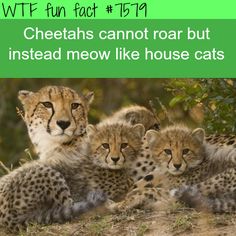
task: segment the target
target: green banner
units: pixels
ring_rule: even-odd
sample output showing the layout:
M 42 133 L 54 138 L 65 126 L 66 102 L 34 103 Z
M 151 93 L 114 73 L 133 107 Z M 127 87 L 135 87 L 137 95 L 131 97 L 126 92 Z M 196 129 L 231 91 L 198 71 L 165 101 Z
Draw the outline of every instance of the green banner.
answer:
M 59 0 L 38 0 L 31 1 L 27 0 L 21 1 L 14 0 L 8 1 L 0 1 L 0 19 L 236 19 L 236 0 L 230 0 L 181 0 L 134 0 L 130 1 L 124 0 L 98 0 L 94 1 L 88 0 L 71 0 L 67 1 Z
M 63 20 L 19 20 L 15 21 L 9 20 L 0 21 L 1 36 L 0 53 L 0 78 L 34 78 L 70 78 L 119 78 L 126 77 L 135 78 L 158 77 L 211 78 L 229 78 L 236 77 L 236 49 L 235 45 L 236 37 L 236 20 L 127 20 L 93 20 L 89 21 Z

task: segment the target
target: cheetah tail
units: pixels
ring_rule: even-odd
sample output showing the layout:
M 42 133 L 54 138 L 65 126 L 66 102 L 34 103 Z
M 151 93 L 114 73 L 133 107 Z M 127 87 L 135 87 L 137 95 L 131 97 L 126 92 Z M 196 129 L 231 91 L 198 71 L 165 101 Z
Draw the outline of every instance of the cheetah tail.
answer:
M 35 217 L 35 221 L 38 223 L 42 224 L 61 223 L 63 223 L 77 217 L 93 208 L 94 208 L 100 205 L 106 201 L 106 197 L 102 192 L 98 191 L 92 191 L 88 193 L 87 198 L 86 200 L 72 203 L 70 206 L 61 206 L 53 207 L 44 211 L 43 211 Z
M 76 217 L 83 213 L 87 212 L 87 211 L 100 205 L 104 203 L 107 199 L 106 195 L 103 192 L 99 191 L 92 191 L 88 193 L 86 201 L 78 202 L 74 203 L 73 207 L 72 208 L 72 212 L 74 217 Z
M 219 196 L 214 198 L 212 197 L 208 197 L 204 196 L 200 193 L 196 187 L 192 186 L 186 186 L 181 188 L 173 190 L 172 191 L 171 195 L 172 195 L 187 206 L 193 208 L 194 208 L 200 211 L 205 211 L 215 213 L 231 213 L 236 212 L 236 198 L 235 194 L 229 194 L 226 196 Z

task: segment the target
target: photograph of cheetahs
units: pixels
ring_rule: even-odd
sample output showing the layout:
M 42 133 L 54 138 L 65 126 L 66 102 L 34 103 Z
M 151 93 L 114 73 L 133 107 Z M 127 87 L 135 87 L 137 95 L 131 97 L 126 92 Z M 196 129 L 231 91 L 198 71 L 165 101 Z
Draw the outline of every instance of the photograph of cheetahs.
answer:
M 210 235 L 234 235 L 236 224 L 236 112 L 236 80 L 232 79 L 0 79 L 0 235 L 41 235 L 90 235 L 94 236 L 113 235 Z

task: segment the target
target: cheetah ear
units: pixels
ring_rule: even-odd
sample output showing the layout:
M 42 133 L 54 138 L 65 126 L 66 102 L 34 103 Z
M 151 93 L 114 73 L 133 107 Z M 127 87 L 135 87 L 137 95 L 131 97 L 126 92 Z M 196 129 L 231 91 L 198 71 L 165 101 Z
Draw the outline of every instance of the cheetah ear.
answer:
M 88 126 L 87 124 L 86 131 L 86 132 L 89 138 L 92 136 L 93 136 L 93 135 L 97 130 L 95 126 L 90 124 Z
M 139 136 L 138 137 L 142 138 L 143 137 L 145 133 L 145 129 L 143 125 L 141 124 L 137 124 L 133 126 L 132 129 L 135 134 Z
M 205 133 L 204 129 L 200 128 L 197 128 L 193 130 L 191 136 L 198 140 L 200 143 L 203 143 L 205 138 Z
M 160 134 L 158 134 L 160 133 L 154 130 L 149 130 L 147 131 L 145 136 L 150 147 L 154 145 L 158 142 Z
M 33 92 L 25 90 L 20 90 L 18 93 L 18 98 L 24 106 L 26 99 L 28 99 L 33 93 Z
M 89 105 L 91 104 L 94 98 L 94 92 L 90 91 L 92 92 L 89 92 L 86 94 L 84 96 L 87 101 Z

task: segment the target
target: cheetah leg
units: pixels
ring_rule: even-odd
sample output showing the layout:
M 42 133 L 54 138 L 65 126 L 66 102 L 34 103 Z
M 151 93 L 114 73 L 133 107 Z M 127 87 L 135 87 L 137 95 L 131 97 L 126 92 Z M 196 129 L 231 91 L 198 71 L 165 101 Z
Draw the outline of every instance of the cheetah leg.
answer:
M 158 201 L 162 201 L 167 198 L 167 194 L 165 193 L 163 189 L 159 188 L 161 186 L 165 186 L 167 183 L 167 179 L 165 173 L 162 172 L 161 169 L 157 168 L 156 169 L 134 184 L 134 189 L 132 190 L 128 193 L 123 201 L 119 202 L 108 201 L 106 205 L 108 209 L 112 211 L 113 212 L 118 212 L 127 211 L 134 208 L 141 208 L 139 207 L 150 208 L 153 204 L 153 203 Z
M 135 189 L 128 193 L 124 200 L 120 202 L 115 203 L 117 202 L 109 201 L 107 202 L 106 207 L 112 212 L 125 212 L 135 208 L 143 208 L 147 209 L 152 207 L 154 203 L 161 202 L 166 202 L 167 196 L 165 192 L 163 190 L 155 188 L 147 188 L 145 189 Z
M 17 225 L 27 225 L 33 222 L 48 224 L 54 222 L 64 222 L 65 220 L 69 220 L 74 216 L 70 213 L 72 212 L 73 202 L 69 188 L 63 176 L 57 171 L 47 167 L 41 167 L 40 171 L 30 175 L 34 182 L 34 184 L 28 184 L 28 179 L 26 178 L 22 180 L 22 185 L 19 185 L 18 189 L 14 192 L 13 203 L 12 208 L 16 211 L 17 217 L 16 216 Z M 30 193 L 25 190 L 24 184 L 30 189 Z M 17 199 L 18 193 L 19 191 L 21 195 L 20 200 Z

